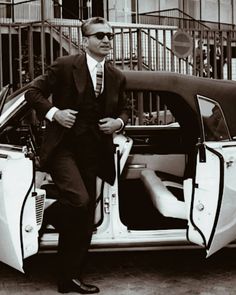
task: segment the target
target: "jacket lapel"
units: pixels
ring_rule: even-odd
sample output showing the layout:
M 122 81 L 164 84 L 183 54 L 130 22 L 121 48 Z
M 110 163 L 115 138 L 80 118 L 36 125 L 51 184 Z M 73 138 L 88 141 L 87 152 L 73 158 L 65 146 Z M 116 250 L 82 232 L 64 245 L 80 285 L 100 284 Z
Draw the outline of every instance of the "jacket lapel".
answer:
M 80 54 L 82 55 L 77 55 L 74 64 L 73 75 L 75 84 L 78 92 L 80 96 L 85 90 L 85 88 L 87 83 L 88 71 L 85 54 Z
M 113 110 L 114 106 L 118 100 L 118 91 L 117 87 L 118 83 L 116 75 L 115 75 L 110 66 L 108 62 L 105 62 L 104 68 L 105 88 L 106 93 L 105 93 L 107 98 L 106 100 L 105 113 L 107 116 L 111 114 Z M 87 80 L 89 76 L 88 73 L 89 75 L 86 59 L 86 54 L 76 55 L 75 59 L 73 73 L 74 80 L 79 96 L 81 96 L 85 91 L 86 86 L 88 82 Z

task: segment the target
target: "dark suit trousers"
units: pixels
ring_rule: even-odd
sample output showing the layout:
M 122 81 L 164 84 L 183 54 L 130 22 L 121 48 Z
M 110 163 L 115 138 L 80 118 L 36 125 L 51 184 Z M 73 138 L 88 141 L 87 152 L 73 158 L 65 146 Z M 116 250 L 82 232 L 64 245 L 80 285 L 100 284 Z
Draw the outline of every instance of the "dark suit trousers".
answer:
M 59 191 L 59 199 L 51 206 L 46 210 L 45 217 L 49 223 L 55 226 L 59 233 L 58 258 L 58 264 L 59 278 L 67 279 L 76 278 L 81 278 L 83 271 L 86 258 L 91 239 L 93 229 L 96 193 L 97 160 L 99 151 L 97 139 L 90 132 L 81 136 L 75 140 L 67 139 L 62 142 L 53 153 L 49 167 L 51 176 Z

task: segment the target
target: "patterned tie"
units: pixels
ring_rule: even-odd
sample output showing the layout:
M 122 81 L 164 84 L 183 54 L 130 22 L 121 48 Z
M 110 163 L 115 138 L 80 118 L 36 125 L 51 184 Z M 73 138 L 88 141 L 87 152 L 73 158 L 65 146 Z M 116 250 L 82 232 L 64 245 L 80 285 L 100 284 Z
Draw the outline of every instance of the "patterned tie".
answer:
M 96 85 L 95 94 L 97 98 L 100 95 L 102 87 L 103 77 L 102 67 L 101 63 L 97 63 L 96 68 L 97 66 L 96 81 Z

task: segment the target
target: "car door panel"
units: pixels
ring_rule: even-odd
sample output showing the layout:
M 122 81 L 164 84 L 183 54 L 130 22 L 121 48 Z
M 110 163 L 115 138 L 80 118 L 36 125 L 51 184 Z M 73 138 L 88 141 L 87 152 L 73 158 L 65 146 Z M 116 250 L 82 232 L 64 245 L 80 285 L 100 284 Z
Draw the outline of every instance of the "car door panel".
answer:
M 41 225 L 45 196 L 44 191 L 40 190 L 36 191 L 34 188 L 34 171 L 33 162 L 25 156 L 25 154 L 20 147 L 16 147 L 4 145 L 0 145 L 0 169 L 1 173 L 0 184 L 0 236 L 2 237 L 0 240 L 0 261 L 1 261 L 23 272 L 23 259 L 37 253 L 38 249 L 38 231 Z
M 185 198 L 187 202 L 189 221 L 187 235 L 189 240 L 200 245 L 206 246 L 207 256 L 209 256 L 236 239 L 236 187 L 235 183 L 236 171 L 235 161 L 236 157 L 236 144 L 231 140 L 223 113 L 219 105 L 212 100 L 204 97 L 198 98 L 200 115 L 202 119 L 202 142 L 197 145 L 196 170 L 195 177 L 192 181 L 192 191 L 190 187 L 191 180 L 185 180 Z M 217 113 L 217 120 L 213 119 L 213 112 Z M 216 141 L 211 141 L 213 137 Z M 219 126 L 220 121 L 220 128 L 215 128 Z
M 126 179 L 139 178 L 142 170 L 147 169 L 153 169 L 151 170 L 167 173 L 179 177 L 183 177 L 184 172 L 186 163 L 187 155 L 183 154 L 170 154 L 166 155 L 162 154 L 133 154 L 129 156 L 126 166 L 125 174 L 126 172 Z
M 218 217 L 218 221 L 216 224 L 214 234 L 212 237 L 211 245 L 207 251 L 209 256 L 213 253 L 220 249 L 232 241 L 236 239 L 236 193 L 235 180 L 236 172 L 235 161 L 232 163 L 232 159 L 236 154 L 236 148 L 233 144 L 232 146 L 224 144 L 217 150 L 222 157 L 221 159 L 222 165 L 221 180 L 220 189 L 222 189 L 221 196 L 222 200 L 219 200 Z M 230 167 L 227 163 L 231 162 Z
M 187 159 L 188 147 L 184 143 L 184 137 L 178 123 L 174 123 L 167 126 L 126 126 L 126 134 L 133 140 L 133 145 L 126 166 L 126 178 L 140 178 L 140 172 L 144 169 L 150 169 L 182 177 L 183 176 Z
M 182 131 L 178 123 L 174 123 L 169 125 L 147 126 L 126 126 L 126 133 L 133 141 L 133 145 L 131 151 L 132 154 L 178 154 L 182 154 L 188 152 L 188 146 L 185 141 L 185 137 L 182 133 Z
M 192 184 L 193 185 L 192 198 L 190 205 L 189 218 L 188 239 L 200 245 L 204 245 L 208 249 L 211 243 L 212 235 L 214 232 L 215 223 L 216 223 L 218 204 L 220 203 L 222 195 L 222 191 L 220 181 L 220 165 L 221 160 L 218 155 L 213 152 L 205 147 L 205 161 L 201 162 L 200 153 L 199 151 L 197 157 L 196 174 L 195 178 Z M 195 233 L 196 230 L 198 234 Z

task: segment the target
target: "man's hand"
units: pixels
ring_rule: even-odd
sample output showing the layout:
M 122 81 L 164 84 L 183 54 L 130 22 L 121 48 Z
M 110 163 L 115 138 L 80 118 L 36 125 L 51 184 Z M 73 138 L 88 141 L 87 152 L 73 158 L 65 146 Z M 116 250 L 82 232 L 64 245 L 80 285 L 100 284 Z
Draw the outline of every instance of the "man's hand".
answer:
M 106 134 L 111 134 L 118 130 L 122 127 L 122 123 L 118 120 L 113 118 L 104 118 L 99 120 L 99 129 Z
M 57 110 L 54 115 L 53 118 L 55 120 L 61 125 L 64 127 L 69 128 L 70 128 L 74 125 L 76 118 L 76 114 L 79 112 L 71 109 L 66 109 L 64 110 Z

